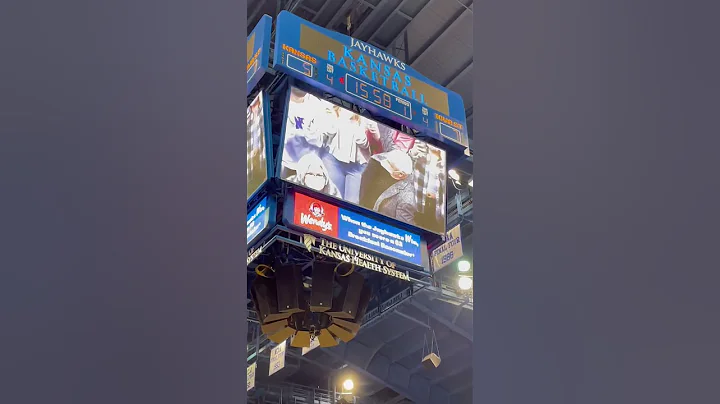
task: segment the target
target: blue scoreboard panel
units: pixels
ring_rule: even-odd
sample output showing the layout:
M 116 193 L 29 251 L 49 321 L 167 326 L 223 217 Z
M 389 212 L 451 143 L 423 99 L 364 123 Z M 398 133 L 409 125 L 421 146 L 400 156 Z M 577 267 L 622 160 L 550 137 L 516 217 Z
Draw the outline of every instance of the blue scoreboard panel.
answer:
M 248 96 L 268 69 L 270 50 L 270 43 L 272 23 L 272 18 L 267 15 L 263 15 L 256 26 L 247 38 L 247 94 Z
M 459 95 L 434 83 L 397 58 L 354 38 L 322 28 L 283 10 L 277 17 L 275 43 L 274 68 L 365 108 L 375 113 L 437 138 L 465 147 L 468 143 L 464 103 Z

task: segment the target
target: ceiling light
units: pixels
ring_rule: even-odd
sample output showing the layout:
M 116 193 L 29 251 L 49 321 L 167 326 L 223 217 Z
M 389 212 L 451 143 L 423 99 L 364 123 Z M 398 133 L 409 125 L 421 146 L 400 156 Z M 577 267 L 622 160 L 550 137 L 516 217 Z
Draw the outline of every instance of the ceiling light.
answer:
M 468 183 L 469 187 L 471 187 L 472 189 L 473 185 L 473 179 L 471 179 Z
M 459 182 L 460 180 L 460 176 L 457 170 L 453 169 L 450 169 L 448 172 L 448 176 L 453 180 L 456 182 Z
M 471 269 L 471 265 L 469 261 L 467 260 L 462 260 L 458 262 L 458 271 L 461 272 L 467 272 Z
M 354 384 L 352 380 L 350 379 L 346 379 L 343 383 L 343 389 L 347 391 L 353 390 L 354 386 Z
M 458 285 L 461 290 L 468 290 L 472 288 L 472 278 L 465 276 L 461 276 L 458 281 Z

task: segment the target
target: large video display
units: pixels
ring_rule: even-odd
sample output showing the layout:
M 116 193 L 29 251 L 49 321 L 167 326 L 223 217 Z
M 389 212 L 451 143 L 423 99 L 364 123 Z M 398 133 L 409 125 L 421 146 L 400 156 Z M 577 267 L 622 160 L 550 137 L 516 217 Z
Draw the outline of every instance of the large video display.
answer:
M 321 99 L 298 88 L 291 87 L 284 131 L 281 166 L 279 176 L 284 180 L 360 206 L 405 223 L 439 234 L 446 232 L 446 155 L 445 151 L 404 133 Z
M 256 97 L 247 109 L 247 195 L 248 199 L 257 191 L 268 178 L 268 167 L 266 147 L 266 130 L 265 115 L 262 91 Z

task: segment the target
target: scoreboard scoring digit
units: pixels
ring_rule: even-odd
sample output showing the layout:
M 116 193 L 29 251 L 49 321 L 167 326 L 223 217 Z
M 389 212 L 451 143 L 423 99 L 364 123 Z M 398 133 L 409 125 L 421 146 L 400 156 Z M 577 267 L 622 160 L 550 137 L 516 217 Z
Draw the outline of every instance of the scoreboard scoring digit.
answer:
M 313 64 L 309 62 L 295 56 L 291 54 L 287 54 L 286 66 L 291 69 L 297 72 L 310 78 L 313 78 L 315 69 Z

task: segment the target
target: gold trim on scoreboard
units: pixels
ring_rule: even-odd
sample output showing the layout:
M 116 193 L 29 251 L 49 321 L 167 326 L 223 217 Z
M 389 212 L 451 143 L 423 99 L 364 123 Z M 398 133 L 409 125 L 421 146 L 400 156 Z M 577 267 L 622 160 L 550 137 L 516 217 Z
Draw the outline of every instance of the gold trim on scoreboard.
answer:
M 246 59 L 248 63 L 250 62 L 253 56 L 254 43 L 255 39 L 255 32 L 253 32 L 249 38 L 248 36 L 247 45 L 247 59 Z

